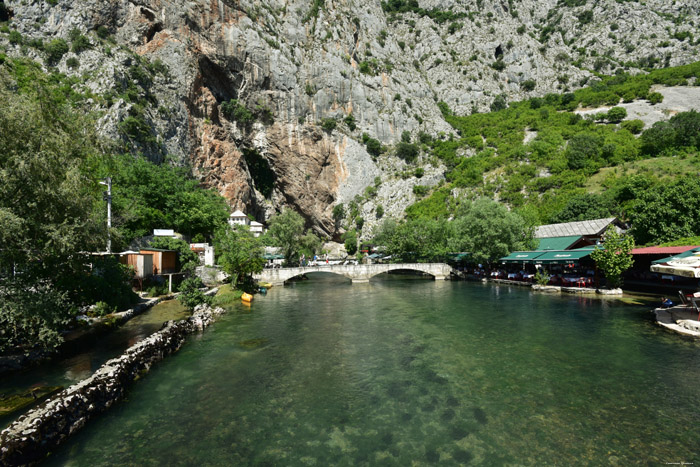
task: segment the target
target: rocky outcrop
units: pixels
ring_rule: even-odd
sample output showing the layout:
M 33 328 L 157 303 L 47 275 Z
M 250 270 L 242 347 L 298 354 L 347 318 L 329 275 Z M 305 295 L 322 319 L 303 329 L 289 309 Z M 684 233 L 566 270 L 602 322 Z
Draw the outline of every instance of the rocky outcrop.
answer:
M 61 392 L 30 412 L 20 418 L 0 433 L 0 465 L 22 465 L 38 463 L 47 454 L 73 434 L 84 427 L 91 418 L 106 410 L 123 397 L 130 385 L 163 358 L 179 349 L 188 335 L 202 330 L 214 321 L 216 316 L 224 312 L 221 308 L 212 309 L 205 306 L 199 306 L 191 317 L 180 321 L 166 323 L 163 329 L 141 341 L 128 349 L 122 356 L 108 361 L 90 377 Z
M 412 186 L 431 183 L 392 183 L 405 178 L 386 170 L 398 161 L 389 152 L 376 160 L 370 157 L 361 141 L 363 132 L 389 146 L 398 141 L 406 130 L 414 139 L 421 130 L 435 136 L 452 134 L 437 104 L 442 101 L 458 114 L 487 110 L 497 96 L 504 95 L 508 101 L 574 89 L 596 79 L 590 70 L 610 73 L 696 61 L 700 44 L 692 25 L 700 21 L 700 1 L 673 2 L 654 0 L 644 2 L 535 0 L 493 2 L 441 0 L 382 2 L 375 0 L 262 0 L 219 1 L 93 0 L 42 2 L 3 0 L 11 20 L 8 26 L 24 36 L 24 44 L 9 41 L 8 34 L 0 34 L 0 43 L 9 55 L 25 55 L 45 63 L 46 55 L 35 42 L 69 37 L 75 29 L 88 36 L 91 47 L 66 53 L 55 65 L 62 73 L 83 78 L 95 108 L 104 114 L 98 124 L 103 134 L 120 139 L 128 150 L 143 153 L 154 160 L 170 159 L 191 166 L 203 182 L 224 194 L 235 208 L 243 208 L 262 222 L 286 205 L 299 210 L 318 234 L 335 234 L 331 213 L 334 204 L 355 199 L 379 176 L 394 191 L 394 201 L 383 200 L 385 216 L 399 216 L 413 199 Z M 221 104 L 236 99 L 250 114 L 250 121 L 224 114 Z M 132 134 L 120 123 L 131 117 L 142 131 Z M 366 199 L 366 215 L 382 201 Z M 319 127 L 323 119 L 334 119 L 336 126 Z M 385 4 L 404 6 L 394 12 Z M 354 122 L 343 121 L 352 114 Z

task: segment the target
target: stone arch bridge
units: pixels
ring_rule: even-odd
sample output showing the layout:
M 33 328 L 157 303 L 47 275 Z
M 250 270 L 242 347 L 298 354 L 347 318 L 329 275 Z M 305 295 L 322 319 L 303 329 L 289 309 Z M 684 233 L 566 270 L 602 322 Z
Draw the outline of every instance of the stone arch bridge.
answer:
M 396 270 L 411 270 L 425 273 L 431 275 L 437 280 L 445 280 L 449 275 L 452 269 L 448 264 L 442 263 L 397 263 L 395 264 L 370 264 L 348 265 L 322 265 L 301 267 L 264 269 L 263 272 L 254 276 L 257 280 L 271 283 L 274 285 L 282 285 L 286 281 L 294 277 L 313 272 L 326 272 L 341 275 L 351 279 L 353 283 L 357 283 L 368 282 L 371 277 L 383 273 Z

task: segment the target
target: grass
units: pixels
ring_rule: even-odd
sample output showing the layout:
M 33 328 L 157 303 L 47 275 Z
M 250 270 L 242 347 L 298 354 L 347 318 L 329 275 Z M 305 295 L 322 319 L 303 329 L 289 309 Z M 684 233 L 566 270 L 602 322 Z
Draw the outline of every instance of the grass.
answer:
M 661 157 L 650 159 L 627 162 L 615 167 L 609 167 L 601 169 L 587 180 L 585 186 L 587 192 L 596 193 L 602 193 L 606 188 L 606 181 L 612 178 L 617 178 L 621 176 L 651 174 L 662 180 L 674 179 L 678 177 L 692 175 L 700 178 L 700 155 L 688 156 L 689 157 L 675 156 Z
M 230 284 L 225 284 L 220 287 L 217 293 L 214 298 L 213 302 L 213 306 L 225 307 L 233 305 L 239 303 L 242 295 L 243 291 L 236 289 L 232 289 Z

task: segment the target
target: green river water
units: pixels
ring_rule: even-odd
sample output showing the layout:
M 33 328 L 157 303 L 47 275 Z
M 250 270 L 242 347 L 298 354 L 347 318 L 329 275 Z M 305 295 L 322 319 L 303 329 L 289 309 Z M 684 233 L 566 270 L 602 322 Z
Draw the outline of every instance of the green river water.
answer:
M 191 337 L 178 353 L 162 362 L 132 388 L 127 399 L 93 422 L 46 461 L 50 465 L 345 465 L 606 465 L 700 463 L 700 343 L 664 331 L 651 322 L 648 304 L 630 304 L 618 300 L 535 293 L 526 288 L 469 283 L 400 279 L 354 284 L 322 278 L 271 289 L 266 296 L 257 296 L 251 307 L 237 305 L 204 333 Z

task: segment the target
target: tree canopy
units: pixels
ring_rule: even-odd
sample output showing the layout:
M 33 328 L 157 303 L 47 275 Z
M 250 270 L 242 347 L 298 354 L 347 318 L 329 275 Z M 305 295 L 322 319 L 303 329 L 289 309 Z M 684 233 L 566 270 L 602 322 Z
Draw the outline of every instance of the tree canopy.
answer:
M 604 236 L 604 243 L 603 248 L 597 248 L 591 253 L 591 257 L 595 262 L 598 269 L 603 273 L 610 288 L 618 287 L 622 281 L 622 274 L 631 267 L 634 261 L 630 251 L 634 248 L 634 241 L 632 237 L 628 235 L 622 235 L 617 232 L 614 227 L 610 227 Z
M 245 283 L 247 278 L 251 278 L 252 274 L 261 272 L 265 262 L 263 258 L 264 250 L 262 240 L 253 236 L 246 226 L 238 226 L 234 228 L 223 226 L 215 234 L 215 248 L 218 258 L 217 262 L 230 277 L 232 287 L 236 288 L 240 281 Z

